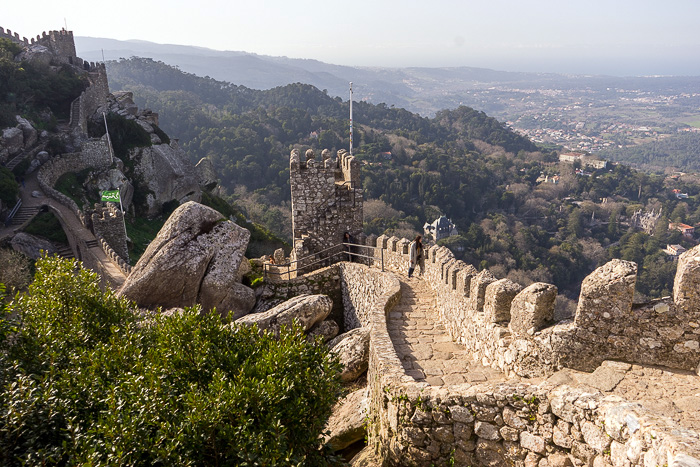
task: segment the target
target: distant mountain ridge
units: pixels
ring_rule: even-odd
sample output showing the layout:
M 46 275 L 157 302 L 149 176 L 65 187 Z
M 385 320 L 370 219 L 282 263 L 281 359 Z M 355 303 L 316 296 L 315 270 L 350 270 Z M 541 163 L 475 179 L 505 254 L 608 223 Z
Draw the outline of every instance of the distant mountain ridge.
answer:
M 455 108 L 461 103 L 457 100 L 441 98 L 435 99 L 433 95 L 456 86 L 461 90 L 480 87 L 483 83 L 534 82 L 544 79 L 555 79 L 560 75 L 529 73 L 508 72 L 472 67 L 446 68 L 377 68 L 353 67 L 329 64 L 315 60 L 268 56 L 236 51 L 220 51 L 199 47 L 153 43 L 139 40 L 122 41 L 111 39 L 84 37 L 76 37 L 76 47 L 80 56 L 93 61 L 114 60 L 121 58 L 140 57 L 153 58 L 199 76 L 206 76 L 255 89 L 263 90 L 298 82 L 311 85 L 327 91 L 331 96 L 340 96 L 347 100 L 350 81 L 354 82 L 355 99 L 378 103 L 383 102 L 426 115 L 431 115 L 444 108 Z

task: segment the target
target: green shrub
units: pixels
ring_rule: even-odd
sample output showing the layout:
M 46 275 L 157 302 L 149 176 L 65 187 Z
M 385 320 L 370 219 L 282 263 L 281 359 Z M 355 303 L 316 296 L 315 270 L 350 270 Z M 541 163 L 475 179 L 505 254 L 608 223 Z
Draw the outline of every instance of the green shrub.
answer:
M 12 173 L 17 176 L 20 177 L 20 176 L 24 176 L 31 165 L 31 162 L 29 158 L 25 158 L 20 162 L 12 169 Z
M 52 212 L 42 212 L 37 215 L 24 229 L 25 232 L 34 235 L 44 237 L 51 241 L 59 243 L 68 244 L 68 239 L 57 217 Z
M 137 308 L 131 303 L 99 288 L 98 276 L 70 261 L 53 258 L 39 259 L 34 284 L 7 310 L 20 312 L 21 326 L 12 326 L 8 312 L 0 324 L 0 364 L 0 464 L 6 465 L 328 465 L 319 437 L 339 392 L 338 365 L 324 346 L 307 343 L 301 329 L 285 330 L 278 339 L 251 327 L 226 327 L 216 313 L 202 316 L 197 308 L 172 316 L 154 315 L 142 323 Z
M 13 207 L 17 200 L 17 197 L 19 193 L 19 186 L 16 181 L 14 173 L 5 167 L 0 167 L 0 199 L 5 207 Z

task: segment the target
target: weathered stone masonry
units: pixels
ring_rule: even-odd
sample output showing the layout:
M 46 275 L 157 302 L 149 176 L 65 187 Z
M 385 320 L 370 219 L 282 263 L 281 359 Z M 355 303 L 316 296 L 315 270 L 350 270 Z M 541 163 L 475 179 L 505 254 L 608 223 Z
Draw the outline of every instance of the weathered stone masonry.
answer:
M 296 148 L 290 155 L 290 177 L 292 208 L 293 238 L 294 243 L 291 257 L 292 261 L 315 256 L 320 259 L 322 255 L 331 254 L 322 252 L 341 243 L 345 231 L 357 238 L 362 232 L 363 212 L 363 194 L 360 185 L 360 171 L 358 162 L 344 150 L 339 151 L 337 159 L 331 158 L 328 149 L 322 152 L 322 161 L 316 161 L 312 150 L 307 150 L 304 161 Z M 296 265 L 305 272 L 305 263 Z
M 340 263 L 339 267 L 343 297 L 347 309 L 354 313 L 354 320 L 371 330 L 370 359 L 368 377 L 371 399 L 368 443 L 381 453 L 387 464 L 400 466 L 415 465 L 541 465 L 571 465 L 569 455 L 586 465 L 643 466 L 696 466 L 700 460 L 700 436 L 696 433 L 679 427 L 668 420 L 651 414 L 637 404 L 626 403 L 618 397 L 587 393 L 571 387 L 544 383 L 539 385 L 506 383 L 439 387 L 417 382 L 406 374 L 395 351 L 386 326 L 386 317 L 400 298 L 400 285 L 395 276 L 354 263 Z
M 643 305 L 633 306 L 632 299 L 636 276 L 636 264 L 616 259 L 597 269 L 584 280 L 575 319 L 552 324 L 556 286 L 537 282 L 524 289 L 505 279 L 497 281 L 488 271 L 477 272 L 473 267 L 455 259 L 448 248 L 432 247 L 427 252 L 425 278 L 436 293 L 437 305 L 442 321 L 454 340 L 465 345 L 484 365 L 491 366 L 507 373 L 528 377 L 548 375 L 564 367 L 592 371 L 605 360 L 622 360 L 627 362 L 697 371 L 700 363 L 700 302 L 697 298 L 700 282 L 700 249 L 689 250 L 679 263 L 674 289 L 674 298 L 657 300 Z M 383 249 L 385 264 L 398 271 L 406 271 L 409 240 L 382 236 L 377 239 L 377 246 Z

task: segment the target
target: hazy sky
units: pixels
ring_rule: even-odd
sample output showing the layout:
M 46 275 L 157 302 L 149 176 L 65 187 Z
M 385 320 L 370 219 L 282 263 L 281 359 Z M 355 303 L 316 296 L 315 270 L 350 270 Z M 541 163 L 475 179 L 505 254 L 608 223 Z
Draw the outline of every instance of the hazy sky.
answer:
M 28 37 L 46 30 L 63 28 L 65 22 L 76 35 L 120 39 L 138 39 L 161 43 L 180 44 L 298 58 L 312 58 L 335 64 L 367 66 L 478 66 L 510 71 L 533 71 L 573 73 L 644 74 L 700 74 L 700 1 L 696 0 L 453 0 L 360 0 L 343 2 L 331 0 L 216 0 L 186 1 L 124 0 L 117 2 L 70 0 L 34 0 L 30 9 L 22 2 L 3 2 L 0 25 Z

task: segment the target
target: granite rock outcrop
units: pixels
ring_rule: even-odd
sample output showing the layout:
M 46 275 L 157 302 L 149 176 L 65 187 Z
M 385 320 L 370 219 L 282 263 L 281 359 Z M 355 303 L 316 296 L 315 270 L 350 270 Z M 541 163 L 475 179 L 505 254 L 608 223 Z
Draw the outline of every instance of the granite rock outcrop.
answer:
M 201 304 L 205 312 L 216 308 L 220 313 L 245 314 L 254 306 L 254 293 L 236 282 L 240 265 L 250 237 L 249 231 L 225 219 L 215 210 L 194 202 L 188 202 L 177 208 L 173 213 L 137 263 L 118 294 L 128 298 L 145 308 L 161 307 L 165 308 L 190 306 Z

